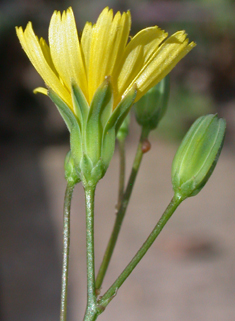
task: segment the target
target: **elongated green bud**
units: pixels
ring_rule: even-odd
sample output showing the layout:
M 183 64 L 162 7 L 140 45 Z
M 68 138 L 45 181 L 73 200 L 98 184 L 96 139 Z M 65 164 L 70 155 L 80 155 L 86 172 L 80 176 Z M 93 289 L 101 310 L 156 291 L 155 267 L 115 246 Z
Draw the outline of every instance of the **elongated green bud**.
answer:
M 136 119 L 140 126 L 144 127 L 150 131 L 156 128 L 158 124 L 164 115 L 166 111 L 169 97 L 170 89 L 170 80 L 168 75 L 160 82 L 155 86 L 148 91 L 139 101 L 135 103 L 135 113 Z
M 175 194 L 175 196 L 185 200 L 188 197 L 196 195 L 201 190 L 208 180 L 212 173 L 217 163 L 223 144 L 225 133 L 226 123 L 224 119 L 219 119 L 217 115 L 207 115 L 199 118 L 195 121 L 187 133 L 175 155 L 172 166 L 172 183 Z

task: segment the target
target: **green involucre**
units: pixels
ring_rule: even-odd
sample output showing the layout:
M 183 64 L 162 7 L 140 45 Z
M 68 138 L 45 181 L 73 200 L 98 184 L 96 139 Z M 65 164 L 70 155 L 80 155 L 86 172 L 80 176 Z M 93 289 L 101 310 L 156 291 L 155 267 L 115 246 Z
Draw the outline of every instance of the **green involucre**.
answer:
M 104 175 L 108 167 L 114 152 L 115 144 L 115 139 L 119 128 L 129 112 L 136 96 L 137 91 L 135 87 L 124 97 L 117 107 L 113 111 L 113 93 L 109 77 L 107 77 L 97 90 L 94 96 L 90 106 L 88 106 L 87 102 L 80 88 L 75 83 L 71 84 L 73 107 L 73 111 L 61 100 L 57 94 L 50 89 L 48 91 L 48 95 L 55 104 L 63 118 L 67 126 L 70 133 L 70 141 L 71 155 L 79 178 L 83 183 L 84 187 L 89 186 L 94 186 Z

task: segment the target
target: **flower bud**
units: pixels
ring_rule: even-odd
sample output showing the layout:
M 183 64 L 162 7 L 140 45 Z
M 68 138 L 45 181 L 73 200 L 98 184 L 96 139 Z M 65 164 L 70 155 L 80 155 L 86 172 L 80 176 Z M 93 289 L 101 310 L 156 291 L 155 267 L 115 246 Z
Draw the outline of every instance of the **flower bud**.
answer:
M 219 119 L 217 115 L 207 115 L 199 118 L 195 121 L 187 133 L 175 155 L 172 165 L 172 183 L 175 196 L 183 200 L 191 196 L 198 194 L 210 177 L 215 167 L 222 148 L 225 134 L 226 123 L 224 119 Z
M 160 82 L 155 86 L 148 91 L 140 100 L 135 103 L 135 113 L 136 119 L 140 126 L 144 127 L 150 131 L 156 128 L 159 122 L 165 114 L 168 102 L 170 89 L 170 80 L 168 75 Z

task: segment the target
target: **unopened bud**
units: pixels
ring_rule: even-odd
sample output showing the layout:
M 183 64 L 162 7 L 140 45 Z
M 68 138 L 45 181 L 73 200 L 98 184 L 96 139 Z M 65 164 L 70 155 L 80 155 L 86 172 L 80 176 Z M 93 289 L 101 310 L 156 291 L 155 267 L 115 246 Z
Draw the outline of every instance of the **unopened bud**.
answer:
M 184 199 L 188 197 L 196 195 L 201 190 L 208 180 L 212 173 L 216 165 L 223 145 L 226 123 L 224 119 L 219 119 L 217 115 L 207 115 L 199 118 L 195 121 L 187 133 L 175 155 L 172 166 L 172 183 L 175 194 L 175 196 Z

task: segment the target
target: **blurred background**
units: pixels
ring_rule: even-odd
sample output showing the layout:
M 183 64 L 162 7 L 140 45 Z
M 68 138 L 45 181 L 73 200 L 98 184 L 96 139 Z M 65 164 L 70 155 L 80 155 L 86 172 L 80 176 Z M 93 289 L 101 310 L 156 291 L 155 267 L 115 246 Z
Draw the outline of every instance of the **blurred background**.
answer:
M 65 183 L 63 171 L 64 157 L 69 149 L 67 129 L 56 109 L 46 96 L 32 94 L 32 90 L 43 83 L 21 48 L 15 33 L 15 26 L 26 26 L 28 21 L 32 21 L 36 34 L 47 39 L 49 21 L 54 10 L 63 10 L 72 5 L 75 14 L 78 30 L 82 30 L 86 21 L 95 22 L 102 9 L 107 5 L 117 11 L 131 10 L 132 18 L 131 36 L 144 27 L 158 25 L 171 34 L 181 29 L 186 30 L 190 40 L 197 42 L 197 47 L 177 65 L 171 74 L 171 93 L 168 111 L 158 128 L 151 136 L 152 149 L 144 158 L 142 167 L 107 277 L 103 290 L 117 277 L 146 238 L 172 197 L 170 177 L 171 163 L 180 140 L 194 120 L 201 115 L 208 113 L 217 113 L 227 121 L 227 134 L 221 158 L 210 181 L 198 196 L 184 202 L 177 211 L 148 254 L 121 289 L 104 314 L 100 316 L 99 320 L 156 320 L 163 321 L 234 320 L 235 310 L 234 300 L 235 296 L 235 218 L 234 214 L 235 176 L 234 170 L 235 158 L 235 0 L 174 0 L 170 1 L 108 0 L 65 1 L 61 0 L 0 0 L 0 84 L 1 109 L 0 120 L 0 204 L 1 208 L 0 225 L 0 321 L 59 321 L 60 279 L 62 255 L 62 212 Z M 83 190 L 81 186 L 76 186 L 72 206 L 72 237 L 69 291 L 68 321 L 82 320 L 86 302 L 85 263 L 85 226 Z M 117 197 L 118 157 L 116 151 L 106 176 L 97 186 L 95 230 L 97 270 L 100 263 L 114 220 L 114 207 Z M 127 141 L 127 167 L 130 171 L 140 130 L 132 116 L 131 131 Z

